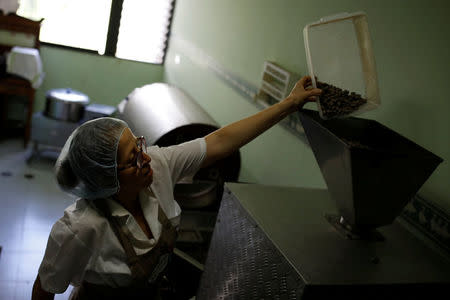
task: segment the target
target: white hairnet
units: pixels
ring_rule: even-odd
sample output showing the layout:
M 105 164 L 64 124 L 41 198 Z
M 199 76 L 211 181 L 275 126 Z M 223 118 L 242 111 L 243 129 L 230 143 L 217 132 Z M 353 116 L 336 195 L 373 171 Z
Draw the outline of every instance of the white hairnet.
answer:
M 117 176 L 117 150 L 120 139 L 124 129 L 128 127 L 127 123 L 118 119 L 105 117 L 92 120 L 85 123 L 78 127 L 71 135 L 66 142 L 57 160 L 55 167 L 55 173 L 59 186 L 65 191 L 82 198 L 89 199 L 106 198 L 118 192 L 119 188 L 119 182 Z

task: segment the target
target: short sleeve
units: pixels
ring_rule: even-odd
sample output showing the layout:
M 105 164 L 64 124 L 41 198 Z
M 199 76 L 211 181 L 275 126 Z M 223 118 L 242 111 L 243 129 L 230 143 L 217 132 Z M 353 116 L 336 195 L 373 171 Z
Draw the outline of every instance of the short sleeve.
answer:
M 42 288 L 47 291 L 53 293 L 63 293 L 71 283 L 76 286 L 80 285 L 83 279 L 85 269 L 91 257 L 91 251 L 80 239 L 73 231 L 67 223 L 61 218 L 53 226 L 49 237 L 44 257 L 39 269 L 39 276 Z
M 182 179 L 188 177 L 192 177 L 199 170 L 202 163 L 206 155 L 206 142 L 204 138 L 197 138 L 197 139 L 176 145 L 163 148 L 161 148 L 164 156 L 167 161 L 171 174 L 173 182 L 176 183 Z

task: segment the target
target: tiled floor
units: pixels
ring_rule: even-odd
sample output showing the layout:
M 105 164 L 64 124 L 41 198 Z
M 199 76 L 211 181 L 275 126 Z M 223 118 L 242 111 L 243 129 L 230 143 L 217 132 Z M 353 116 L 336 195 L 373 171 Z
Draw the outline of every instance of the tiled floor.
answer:
M 42 157 L 32 160 L 30 164 L 25 163 L 32 150 L 24 149 L 21 139 L 8 139 L 0 141 L 0 245 L 2 249 L 0 256 L 0 300 L 14 300 L 31 299 L 32 288 L 41 261 L 44 253 L 49 233 L 54 222 L 61 217 L 65 208 L 75 201 L 58 189 L 52 170 L 54 162 L 55 155 L 50 152 L 45 153 Z M 65 293 L 55 296 L 56 300 L 67 299 L 71 290 L 70 286 Z M 26 174 L 31 174 L 33 178 L 26 178 Z

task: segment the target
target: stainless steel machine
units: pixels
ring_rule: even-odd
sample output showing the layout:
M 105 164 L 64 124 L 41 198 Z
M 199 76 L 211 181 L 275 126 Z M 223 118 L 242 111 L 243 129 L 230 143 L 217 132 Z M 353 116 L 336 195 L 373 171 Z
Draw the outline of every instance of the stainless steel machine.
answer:
M 316 111 L 302 110 L 299 115 L 309 142 L 329 189 L 319 189 L 227 183 L 215 227 L 196 299 L 437 299 L 448 294 L 450 286 L 450 257 L 434 251 L 403 226 L 396 218 L 442 160 L 437 156 L 375 121 L 357 118 L 323 120 Z
M 34 113 L 32 119 L 31 141 L 33 142 L 33 150 L 27 162 L 38 156 L 44 151 L 51 150 L 56 153 L 63 147 L 67 139 L 74 130 L 83 123 L 96 118 L 113 116 L 117 109 L 113 106 L 91 103 L 88 96 L 78 91 L 68 88 L 63 89 L 57 89 L 49 90 L 46 94 L 46 103 L 44 111 Z

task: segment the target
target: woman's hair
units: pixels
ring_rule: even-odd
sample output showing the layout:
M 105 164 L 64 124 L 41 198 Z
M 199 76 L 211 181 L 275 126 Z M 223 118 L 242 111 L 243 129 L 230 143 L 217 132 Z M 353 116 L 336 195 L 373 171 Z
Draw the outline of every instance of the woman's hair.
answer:
M 120 139 L 124 129 L 129 126 L 123 121 L 118 119 L 105 117 L 107 118 L 100 118 L 84 123 L 73 132 L 67 141 L 55 165 L 55 173 L 58 184 L 65 191 L 82 198 L 89 199 L 106 198 L 116 193 L 119 188 L 119 184 L 117 176 L 117 150 Z

